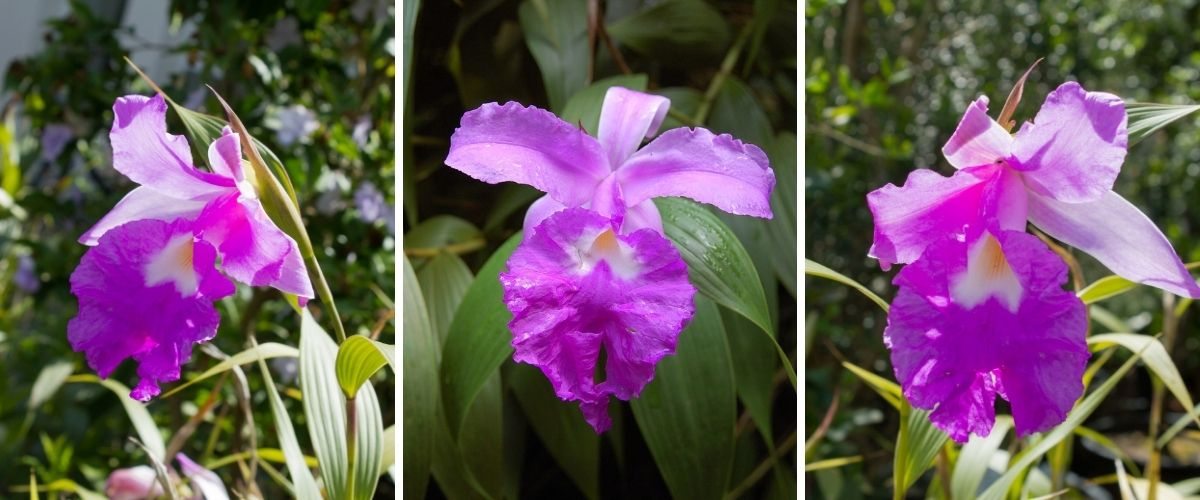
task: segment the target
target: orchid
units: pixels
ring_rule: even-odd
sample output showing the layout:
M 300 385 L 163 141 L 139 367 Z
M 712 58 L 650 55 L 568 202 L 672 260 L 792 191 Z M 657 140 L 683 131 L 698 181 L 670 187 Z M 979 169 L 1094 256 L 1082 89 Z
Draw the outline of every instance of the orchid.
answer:
M 889 184 L 867 196 L 875 221 L 875 241 L 869 253 L 886 269 L 892 264 L 914 262 L 931 243 L 947 235 L 959 233 L 965 225 L 984 227 L 996 233 L 1006 230 L 1024 231 L 1027 220 L 1049 235 L 1090 254 L 1115 273 L 1131 281 L 1148 284 L 1185 297 L 1200 298 L 1200 289 L 1164 235 L 1140 210 L 1111 189 L 1125 159 L 1128 140 L 1125 108 L 1120 98 L 1106 93 L 1085 91 L 1077 82 L 1065 82 L 1050 94 L 1032 122 L 1024 124 L 1014 136 L 987 115 L 987 97 L 981 97 L 970 105 L 942 152 L 958 171 L 948 178 L 924 169 L 913 171 L 902 188 Z
M 559 399 L 578 401 L 586 420 L 598 434 L 611 425 L 606 408 L 611 395 L 624 400 L 635 399 L 652 379 L 657 362 L 674 353 L 678 336 L 694 314 L 695 287 L 688 282 L 686 265 L 663 231 L 661 216 L 651 198 L 681 195 L 736 214 L 771 218 L 769 196 L 775 180 L 764 152 L 756 146 L 702 128 L 669 130 L 640 149 L 641 140 L 653 136 L 665 118 L 670 101 L 665 98 L 613 86 L 607 93 L 601 110 L 597 139 L 543 110 L 514 103 L 485 105 L 465 114 L 453 136 L 446 164 L 489 184 L 510 181 L 531 185 L 548 193 L 531 205 L 524 219 L 525 239 L 509 258 L 507 271 L 500 275 L 506 307 L 514 314 L 510 326 L 515 361 L 537 365 L 551 382 Z M 604 380 L 595 373 L 604 350 Z
M 80 300 L 79 314 L 68 325 L 68 337 L 74 350 L 86 353 L 89 365 L 102 377 L 107 377 L 126 357 L 137 360 L 140 382 L 131 390 L 131 397 L 145 402 L 160 393 L 159 383 L 178 380 L 181 365 L 189 359 L 192 345 L 213 339 L 220 318 L 211 303 L 234 292 L 235 288 L 225 275 L 252 286 L 270 286 L 297 296 L 302 304 L 315 295 L 295 241 L 271 222 L 256 195 L 250 170 L 242 168 L 239 136 L 227 129 L 208 148 L 212 173 L 193 168 L 186 139 L 165 132 L 165 101 L 160 97 L 129 96 L 117 99 L 114 107 L 115 121 L 110 135 L 114 168 L 141 185 L 122 199 L 115 207 L 80 238 L 80 242 L 92 247 L 71 276 L 72 293 Z
M 969 229 L 968 234 L 944 237 L 929 244 L 921 257 L 900 271 L 893 282 L 900 288 L 892 305 L 884 335 L 897 376 L 912 406 L 932 410 L 931 421 L 959 443 L 966 442 L 971 433 L 987 437 L 995 421 L 994 399 L 997 394 L 1010 402 L 1018 436 L 1044 431 L 1061 422 L 1083 391 L 1082 377 L 1089 354 L 1086 343 L 1087 315 L 1083 303 L 1071 292 L 1063 289 L 1068 269 L 1059 257 L 1034 236 L 1018 231 L 1003 231 L 997 234 Z

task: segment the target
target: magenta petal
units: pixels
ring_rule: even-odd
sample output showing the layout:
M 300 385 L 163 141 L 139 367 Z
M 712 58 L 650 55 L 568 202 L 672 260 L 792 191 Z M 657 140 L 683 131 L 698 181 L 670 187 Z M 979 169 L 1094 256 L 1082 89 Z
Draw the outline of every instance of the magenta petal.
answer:
M 132 357 L 140 364 L 137 371 L 141 380 L 131 392 L 131 397 L 144 401 L 159 393 L 158 383 L 178 380 L 181 365 L 188 360 L 193 344 L 207 341 L 215 336 L 220 317 L 212 305 L 213 301 L 232 294 L 235 287 L 215 269 L 215 251 L 208 243 L 194 240 L 190 223 L 182 220 L 171 223 L 154 220 L 129 222 L 108 232 L 97 245 L 86 253 L 70 279 L 72 292 L 79 300 L 79 314 L 68 322 L 68 339 L 73 349 L 85 353 L 89 365 L 102 377 L 108 377 L 124 359 Z
M 240 135 L 234 132 L 227 126 L 222 129 L 222 136 L 216 139 L 209 147 L 208 154 L 211 167 L 217 174 L 234 181 L 237 185 L 240 192 L 247 195 L 254 196 L 255 192 L 254 188 L 245 176 L 242 163 Z
M 868 256 L 878 259 L 885 270 L 895 263 L 909 263 L 917 259 L 931 242 L 961 232 L 966 224 L 979 225 L 985 187 L 998 175 L 1000 167 L 987 166 L 961 170 L 948 178 L 926 168 L 912 171 L 902 187 L 889 184 L 868 194 L 867 200 L 874 219 L 874 241 Z
M 452 134 L 449 153 L 445 161 L 447 165 L 483 182 L 494 183 L 509 181 L 530 185 L 547 193 L 561 203 L 571 206 L 580 206 L 591 199 L 595 185 L 611 172 L 601 146 L 595 139 L 547 111 L 533 107 L 525 107 L 514 101 L 503 105 L 489 103 L 463 115 L 460 127 Z
M 664 133 L 632 156 L 616 171 L 627 206 L 632 206 L 655 197 L 679 196 L 710 204 L 728 213 L 768 218 L 772 218 L 769 197 L 775 182 L 775 177 L 765 153 L 755 145 L 743 143 L 727 134 L 716 135 L 705 129 L 677 128 Z
M 529 238 L 533 233 L 533 229 L 539 225 L 544 220 L 551 215 L 568 207 L 556 201 L 549 195 L 545 195 L 533 202 L 527 210 L 523 223 L 524 237 Z
M 314 295 L 306 271 L 295 242 L 275 225 L 266 214 L 258 200 L 245 198 L 236 192 L 231 192 L 216 199 L 207 206 L 196 221 L 198 237 L 214 245 L 219 251 L 223 271 L 237 281 L 253 286 L 273 286 L 285 292 L 311 299 Z
M 180 218 L 192 219 L 201 212 L 208 200 L 183 200 L 170 197 L 148 187 L 142 186 L 131 191 L 99 221 L 79 238 L 79 242 L 88 246 L 95 246 L 103 235 L 111 229 L 131 221 L 148 219 L 170 221 Z
M 654 135 L 666 117 L 671 102 L 665 97 L 635 91 L 620 87 L 612 87 L 607 90 L 602 107 L 597 135 L 599 142 L 605 147 L 611 167 L 618 167 L 636 151 L 643 140 Z
M 965 442 L 970 434 L 986 435 L 994 422 L 994 394 L 999 394 L 1011 403 L 1018 435 L 1043 431 L 1061 422 L 1082 392 L 1082 377 L 1089 355 L 1085 339 L 1087 322 L 1085 306 L 1074 294 L 1062 288 L 1067 279 L 1067 266 L 1037 238 L 1024 232 L 1006 231 L 997 238 L 1003 257 L 1020 287 L 1020 298 L 1015 310 L 995 295 L 971 307 L 956 299 L 955 289 L 967 272 L 971 246 L 957 238 L 944 238 L 932 244 L 920 258 L 900 271 L 895 280 L 900 289 L 890 311 L 885 336 L 897 377 L 913 407 L 933 410 L 932 421 L 958 442 Z
M 635 205 L 627 208 L 621 229 L 623 234 L 628 234 L 641 229 L 650 229 L 660 234 L 663 234 L 663 228 L 661 214 L 652 200 L 647 200 Z
M 1200 289 L 1165 236 L 1144 213 L 1115 192 L 1107 191 L 1099 200 L 1085 203 L 1065 203 L 1031 192 L 1029 198 L 1029 217 L 1031 222 L 1050 235 L 1093 256 L 1113 272 L 1129 280 L 1153 286 L 1184 297 L 1200 298 Z
M 191 154 L 186 138 L 168 133 L 165 120 L 167 105 L 161 96 L 157 95 L 152 98 L 136 95 L 130 95 L 116 99 L 113 108 L 115 118 L 110 134 L 114 168 L 135 182 L 176 198 L 191 199 L 202 198 L 234 186 L 234 182 L 230 179 L 198 170 L 193 166 Z
M 550 381 L 560 399 L 578 401 L 589 423 L 600 433 L 609 425 L 605 410 L 610 394 L 626 400 L 636 396 L 652 378 L 654 366 L 663 356 L 673 353 L 677 337 L 692 315 L 695 290 L 687 280 L 686 266 L 671 243 L 656 232 L 642 230 L 628 236 L 613 235 L 611 220 L 585 209 L 569 208 L 549 217 L 515 250 L 500 278 L 505 290 L 505 302 L 514 316 L 509 326 L 513 334 L 514 360 L 538 366 Z M 605 380 L 598 381 L 595 372 L 602 347 L 606 353 Z
M 1034 122 L 1025 124 L 1016 135 L 1013 153 L 1018 168 L 1034 189 L 1061 202 L 1076 203 L 1098 200 L 1112 188 L 1126 155 L 1127 145 L 1127 119 L 1123 101 L 1113 94 L 1085 91 L 1077 82 L 1066 82 L 1048 95 Z
M 1012 136 L 1001 126 L 987 115 L 988 101 L 987 96 L 981 96 L 968 107 L 955 131 L 942 150 L 949 163 L 958 169 L 993 164 L 1008 157 L 1013 143 Z

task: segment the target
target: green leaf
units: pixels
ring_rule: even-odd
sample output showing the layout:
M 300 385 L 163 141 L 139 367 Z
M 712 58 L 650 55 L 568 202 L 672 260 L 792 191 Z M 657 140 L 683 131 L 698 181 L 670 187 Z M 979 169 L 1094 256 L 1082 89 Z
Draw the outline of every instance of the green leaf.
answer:
M 413 58 L 412 58 L 414 43 L 415 26 L 421 4 L 420 0 L 410 0 L 403 3 L 403 20 L 405 29 L 403 32 L 402 47 L 404 66 L 402 72 L 403 76 L 402 85 L 402 94 L 407 94 L 409 87 L 410 77 Z
M 404 249 L 410 249 L 419 248 L 435 250 L 453 246 L 462 246 L 472 243 L 483 245 L 484 237 L 480 230 L 468 221 L 452 215 L 438 215 L 425 220 L 411 229 L 404 237 Z
M 889 311 L 889 307 L 888 303 L 866 287 L 847 277 L 823 265 L 807 259 L 805 259 L 805 274 L 820 277 L 841 283 L 852 287 L 857 290 L 877 304 L 885 313 Z
M 617 86 L 639 91 L 645 91 L 649 78 L 644 74 L 612 76 L 596 82 L 575 93 L 566 104 L 560 116 L 566 122 L 572 124 L 582 124 L 583 129 L 592 136 L 597 136 L 602 104 L 609 88 Z
M 540 371 L 528 365 L 516 364 L 510 373 L 509 383 L 530 425 L 546 448 L 587 499 L 599 498 L 599 438 L 583 418 L 576 404 L 558 399 L 548 381 Z
M 1017 479 L 1025 474 L 1026 469 L 1033 465 L 1059 442 L 1072 434 L 1073 430 L 1084 422 L 1115 387 L 1120 380 L 1134 365 L 1140 357 L 1140 353 L 1135 353 L 1131 358 L 1090 394 L 1077 404 L 1067 416 L 1064 422 L 1045 434 L 1031 447 L 1015 458 L 1005 473 L 988 487 L 978 498 L 985 500 L 1002 500 L 1006 495 L 1010 487 Z
M 281 357 L 298 357 L 299 351 L 294 347 L 277 343 L 265 343 L 254 346 L 236 354 L 210 368 L 201 374 L 163 394 L 160 398 L 167 398 L 196 383 L 231 369 L 235 366 L 239 366 L 254 362 L 260 359 L 267 359 Z
M 4 122 L 0 127 L 0 188 L 10 196 L 15 196 L 22 185 L 22 174 L 20 166 L 20 152 L 13 134 L 14 126 L 12 115 L 5 116 Z
M 286 460 L 287 466 L 293 487 L 292 493 L 298 498 L 306 500 L 321 500 L 322 496 L 310 471 L 296 436 L 291 417 L 280 396 L 264 360 L 259 358 L 258 365 L 263 376 L 268 398 L 276 426 L 276 433 Z
M 1131 333 L 1110 333 L 1088 336 L 1087 343 L 1095 350 L 1102 349 L 1109 344 L 1117 344 L 1135 353 L 1141 353 L 1141 359 L 1148 369 L 1154 374 L 1185 408 L 1191 408 L 1193 403 L 1181 376 L 1169 354 L 1159 340 L 1151 336 Z M 1200 424 L 1200 418 L 1193 416 L 1195 422 Z M 1166 441 L 1159 441 L 1165 444 Z
M 774 250 L 771 261 L 777 277 L 793 297 L 798 297 L 796 260 L 797 252 L 797 217 L 796 213 L 797 157 L 797 138 L 792 132 L 784 131 L 777 135 L 768 154 L 776 177 L 776 183 L 770 199 L 773 217 L 767 224 L 767 232 L 769 244 Z
M 727 78 L 719 89 L 707 122 L 714 132 L 730 134 L 742 141 L 757 146 L 766 151 L 772 150 L 774 134 L 770 122 L 755 96 L 747 85 L 735 77 Z
M 774 339 L 774 332 L 765 295 L 756 270 L 747 251 L 729 228 L 710 212 L 694 202 L 677 198 L 661 198 L 655 200 L 662 216 L 664 232 L 675 244 L 688 267 L 690 281 L 701 294 L 745 317 L 758 326 L 775 346 L 777 354 L 785 367 L 791 383 L 795 387 L 795 374 L 789 359 Z
M 977 495 L 984 476 L 988 469 L 991 458 L 996 452 L 1013 426 L 1012 417 L 1007 415 L 998 415 L 990 434 L 986 437 L 982 437 L 972 434 L 967 442 L 962 448 L 956 460 L 950 483 L 951 498 L 960 498 L 964 499 L 973 498 Z
M 736 417 L 736 404 L 732 367 L 718 309 L 713 303 L 701 297 L 696 298 L 696 315 L 689 326 L 681 333 L 675 355 L 662 360 L 656 369 L 655 378 L 631 404 L 636 421 L 673 497 L 691 499 L 720 498 L 726 488 L 734 451 L 734 428 Z
M 725 50 L 730 44 L 731 34 L 726 18 L 707 2 L 700 0 L 666 0 L 652 5 L 618 21 L 607 28 L 613 38 L 641 53 L 668 65 L 685 66 L 700 64 L 717 65 Z
M 1091 304 L 1117 296 L 1136 288 L 1138 284 L 1116 275 L 1110 275 L 1095 281 L 1076 294 L 1086 304 Z
M 1133 145 L 1167 125 L 1188 115 L 1200 109 L 1200 105 L 1179 105 L 1144 103 L 1127 103 L 1125 105 L 1128 118 L 1128 124 L 1129 146 Z
M 907 401 L 902 399 L 900 411 L 902 420 L 895 450 L 894 471 L 894 482 L 900 492 L 906 492 L 932 464 L 934 458 L 948 439 L 947 435 L 935 427 L 930 420 L 928 411 L 912 408 Z
M 338 383 L 347 399 L 354 399 L 358 391 L 379 369 L 386 365 L 392 365 L 394 370 L 394 347 L 371 339 L 362 335 L 356 335 L 349 338 L 338 347 L 335 363 L 335 367 Z
M 356 428 L 355 453 L 353 458 L 349 458 L 347 432 L 347 399 L 341 391 L 335 374 L 338 346 L 316 322 L 305 308 L 301 315 L 299 378 L 309 433 L 324 484 L 330 498 L 371 498 L 377 482 L 383 449 L 382 442 L 383 431 L 379 405 L 373 389 L 361 391 L 355 399 Z
M 497 275 L 524 236 L 518 232 L 502 245 L 486 262 L 467 291 L 450 326 L 443 347 L 440 374 L 443 407 L 450 434 L 457 438 L 468 410 L 486 381 L 512 353 L 507 325 L 512 316 L 503 302 L 503 291 Z
M 772 344 L 767 338 L 756 331 L 758 327 L 743 317 L 723 307 L 720 311 L 730 350 L 734 370 L 737 393 L 759 430 L 767 445 L 772 446 L 773 431 L 772 410 L 774 389 L 773 382 L 775 372 L 778 366 Z
M 698 125 L 689 121 L 680 121 L 685 117 L 690 120 L 696 112 L 704 98 L 703 93 L 698 90 L 687 87 L 671 87 L 654 90 L 650 92 L 670 99 L 669 113 L 659 130 L 665 131 L 680 127 L 693 127 Z
M 446 336 L 452 320 L 473 280 L 472 272 L 458 255 L 443 252 L 428 261 L 415 275 L 420 283 L 422 292 L 425 298 L 430 323 L 437 336 L 435 338 L 439 346 Z
M 130 389 L 119 382 L 111 379 L 101 379 L 91 374 L 71 375 L 66 380 L 70 382 L 81 382 L 96 383 L 108 389 L 116 394 L 132 423 L 139 439 L 147 450 L 153 455 L 156 460 L 162 460 L 165 455 L 165 447 L 162 435 L 148 411 L 145 405 L 129 397 Z
M 491 498 L 502 498 L 504 489 L 503 394 L 504 394 L 500 370 L 496 370 L 485 382 L 468 411 L 458 437 L 458 447 L 469 471 L 477 486 Z
M 899 385 L 858 366 L 848 362 L 843 362 L 842 366 L 858 377 L 881 396 L 893 407 L 900 411 L 904 399 Z
M 587 0 L 524 0 L 518 10 L 519 21 L 528 46 L 540 70 L 552 111 L 562 111 L 569 97 L 587 85 L 589 57 L 587 30 L 588 23 Z
M 45 366 L 39 373 L 33 384 L 28 403 L 28 409 L 31 411 L 39 407 L 53 396 L 72 373 L 75 363 L 68 361 L 58 361 Z

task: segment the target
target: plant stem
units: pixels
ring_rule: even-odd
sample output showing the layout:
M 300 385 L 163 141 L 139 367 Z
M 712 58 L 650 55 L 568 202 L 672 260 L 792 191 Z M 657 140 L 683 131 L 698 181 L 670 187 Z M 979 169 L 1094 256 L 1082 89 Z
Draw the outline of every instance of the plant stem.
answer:
M 723 497 L 726 499 L 735 499 L 740 497 L 747 491 L 782 458 L 795 447 L 797 439 L 796 433 L 794 431 L 770 456 L 756 467 L 738 486 L 731 490 Z
M 351 499 L 355 498 L 355 488 L 357 435 L 356 398 L 348 398 L 346 401 L 346 414 L 347 422 L 346 426 L 347 434 L 347 473 L 346 498 Z
M 1148 498 L 1156 498 L 1161 469 L 1161 449 L 1156 443 L 1160 429 L 1163 412 L 1162 406 L 1165 394 L 1165 387 L 1160 379 L 1152 378 L 1153 386 L 1150 419 L 1150 423 L 1147 444 L 1150 448 L 1150 458 L 1146 472 L 1148 483 Z M 1162 301 L 1163 317 L 1163 337 L 1162 342 L 1168 358 L 1171 352 L 1178 329 L 1179 317 L 1175 312 L 1175 295 L 1164 292 Z
M 697 125 L 703 125 L 711 108 L 712 104 L 724 82 L 731 72 L 736 64 L 738 56 L 742 47 L 750 35 L 751 23 L 743 27 L 738 37 L 727 53 L 717 73 L 714 77 L 705 93 L 703 100 L 697 109 L 694 119 Z

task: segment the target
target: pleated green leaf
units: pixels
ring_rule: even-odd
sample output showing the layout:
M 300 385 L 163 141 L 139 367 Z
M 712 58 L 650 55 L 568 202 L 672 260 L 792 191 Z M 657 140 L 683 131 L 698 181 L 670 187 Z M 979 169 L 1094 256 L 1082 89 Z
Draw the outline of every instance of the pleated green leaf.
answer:
M 935 427 L 930 420 L 928 411 L 911 407 L 906 400 L 902 399 L 900 411 L 901 415 L 901 423 L 895 451 L 894 468 L 895 487 L 901 492 L 906 492 L 932 464 L 936 455 L 948 439 L 947 435 Z
M 257 363 L 264 380 L 268 399 L 276 425 L 276 433 L 280 443 L 280 447 L 283 452 L 293 488 L 292 492 L 296 498 L 307 500 L 321 500 L 322 496 L 313 476 L 308 468 L 307 463 L 296 436 L 291 416 L 279 394 L 265 362 L 260 358 Z
M 982 437 L 972 434 L 967 442 L 962 448 L 955 462 L 954 469 L 951 476 L 950 487 L 952 498 L 970 499 L 976 496 L 990 462 L 991 457 L 999 448 L 1013 426 L 1012 417 L 1007 415 L 998 415 L 990 434 L 986 437 Z
M 341 390 L 336 374 L 337 345 L 305 309 L 302 313 L 300 346 L 299 377 L 309 432 L 325 488 L 330 498 L 370 499 L 377 484 L 383 452 L 382 438 L 383 432 L 381 412 L 372 387 L 358 391 L 355 399 L 356 429 L 355 453 L 353 464 L 349 458 L 347 428 L 347 399 Z
M 502 245 L 485 263 L 467 291 L 450 326 L 442 349 L 440 376 L 443 409 L 450 434 L 457 438 L 468 410 L 486 381 L 512 353 L 510 342 L 511 336 L 506 325 L 512 316 L 503 303 L 503 291 L 498 277 L 508 258 L 522 240 L 522 233 L 517 233 Z
M 425 263 L 416 273 L 428 310 L 429 319 L 439 345 L 444 340 L 454 316 L 462 300 L 474 277 L 465 263 L 457 254 L 442 252 Z
M 587 0 L 524 0 L 518 10 L 519 20 L 527 45 L 535 60 L 541 73 L 551 110 L 561 112 L 569 98 L 587 85 L 589 58 Z
M 548 451 L 581 491 L 587 499 L 599 498 L 599 438 L 585 421 L 576 403 L 559 400 L 555 395 L 549 382 L 539 370 L 528 365 L 516 364 L 512 369 L 509 383 L 530 425 Z
M 718 309 L 713 303 L 702 297 L 696 297 L 696 314 L 689 326 L 680 334 L 676 354 L 662 360 L 656 370 L 655 378 L 631 404 L 636 421 L 667 485 L 674 497 L 692 499 L 720 498 L 726 489 L 734 451 L 734 428 L 736 417 L 736 401 L 731 361 Z
M 392 364 L 389 359 L 394 358 L 394 350 L 393 346 L 372 340 L 364 335 L 356 335 L 349 338 L 338 347 L 335 362 L 335 369 L 338 383 L 346 398 L 350 399 L 355 397 L 359 388 L 369 381 L 370 377 L 385 365 Z
M 1128 120 L 1129 145 L 1133 145 L 1167 125 L 1188 115 L 1200 109 L 1200 105 L 1180 105 L 1145 103 L 1125 103 Z
M 1174 362 L 1160 341 L 1152 336 L 1128 333 L 1109 333 L 1090 336 L 1087 340 L 1092 349 L 1099 350 L 1109 345 L 1116 344 L 1136 353 L 1141 353 L 1141 360 L 1146 366 L 1164 385 L 1176 398 L 1185 409 L 1193 407 L 1193 401 Z M 1161 443 L 1166 443 L 1172 435 L 1164 434 Z M 1193 421 L 1200 425 L 1200 418 L 1192 415 Z

